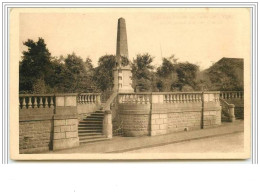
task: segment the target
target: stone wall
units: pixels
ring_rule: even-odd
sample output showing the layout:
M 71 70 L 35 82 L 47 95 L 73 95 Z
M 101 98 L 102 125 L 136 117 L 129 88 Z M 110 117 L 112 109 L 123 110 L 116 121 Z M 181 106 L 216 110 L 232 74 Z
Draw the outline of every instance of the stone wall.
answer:
M 140 136 L 149 135 L 150 129 L 150 105 L 119 105 L 118 107 L 119 123 L 122 123 L 123 135 L 126 136 Z
M 136 136 L 151 135 L 149 136 L 160 135 L 181 131 L 187 131 L 215 126 L 221 124 L 221 109 L 219 99 L 219 93 L 215 92 L 207 93 L 196 92 L 198 93 L 147 93 L 125 94 L 119 95 L 118 108 L 119 123 L 122 123 L 123 135 L 128 136 Z
M 19 121 L 19 150 L 21 154 L 26 153 L 34 153 L 52 150 L 53 146 L 52 140 L 53 134 L 53 122 L 52 118 L 46 118 L 42 117 L 37 119 L 32 120 L 30 119 L 26 120 L 24 119 Z

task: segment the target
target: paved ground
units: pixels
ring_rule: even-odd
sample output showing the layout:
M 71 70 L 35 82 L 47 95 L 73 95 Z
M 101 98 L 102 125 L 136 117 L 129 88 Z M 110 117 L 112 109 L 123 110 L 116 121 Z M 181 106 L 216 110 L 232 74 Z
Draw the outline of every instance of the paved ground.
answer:
M 194 151 L 198 152 L 197 150 L 203 148 L 210 152 L 210 151 L 218 146 L 219 150 L 225 151 L 227 152 L 231 149 L 239 150 L 240 151 L 243 144 L 243 137 L 244 123 L 242 120 L 238 120 L 233 123 L 224 123 L 220 126 L 212 128 L 196 130 L 197 131 L 180 132 L 164 135 L 157 136 L 131 137 L 115 137 L 111 140 L 80 145 L 79 147 L 70 149 L 55 151 L 51 151 L 48 153 L 58 153 L 62 154 L 79 153 L 118 153 L 134 151 L 139 152 L 150 152 L 154 150 L 160 150 L 160 152 L 174 152 L 178 151 L 183 152 L 190 152 Z M 216 136 L 223 136 L 216 139 L 211 138 Z M 237 134 L 233 136 L 227 136 L 233 134 Z M 186 142 L 191 140 L 193 142 Z M 222 144 L 222 148 L 220 147 Z
M 205 138 L 200 139 L 196 140 L 192 140 L 179 143 L 168 144 L 166 145 L 135 150 L 128 151 L 128 153 L 165 153 L 170 151 L 173 153 L 212 153 L 233 152 L 243 152 L 244 148 L 244 136 L 243 132 L 238 132 L 236 133 L 223 135 L 215 137 Z

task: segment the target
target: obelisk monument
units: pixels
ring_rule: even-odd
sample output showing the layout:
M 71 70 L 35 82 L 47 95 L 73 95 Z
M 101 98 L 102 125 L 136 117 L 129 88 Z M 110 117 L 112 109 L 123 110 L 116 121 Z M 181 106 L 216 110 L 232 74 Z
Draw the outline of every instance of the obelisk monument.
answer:
M 116 92 L 134 92 L 133 88 L 132 87 L 132 74 L 128 59 L 128 50 L 127 39 L 126 26 L 125 19 L 123 18 L 119 18 L 118 21 L 117 35 L 116 60 L 116 64 L 114 69 L 113 70 L 113 74 L 114 82 L 113 91 Z

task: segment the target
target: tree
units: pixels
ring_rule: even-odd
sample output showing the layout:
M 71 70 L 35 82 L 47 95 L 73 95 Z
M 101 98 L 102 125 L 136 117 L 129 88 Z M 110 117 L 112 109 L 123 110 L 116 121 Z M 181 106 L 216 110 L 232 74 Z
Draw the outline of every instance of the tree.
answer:
M 96 86 L 98 91 L 112 90 L 113 86 L 113 68 L 114 68 L 116 63 L 116 59 L 114 55 L 104 55 L 99 58 L 98 65 L 99 66 L 94 69 L 93 79 L 92 79 Z
M 230 90 L 239 91 L 244 89 L 244 85 L 243 81 L 244 81 L 243 77 L 243 73 L 244 65 L 243 59 L 235 58 L 223 58 L 214 64 L 208 69 L 203 72 L 205 72 L 204 74 L 209 78 L 210 82 L 210 90 L 217 90 L 226 91 Z
M 159 91 L 174 91 L 174 87 L 178 80 L 177 73 L 176 74 L 177 64 L 177 60 L 174 55 L 173 55 L 168 58 L 163 58 L 162 66 L 158 67 L 156 72 L 157 78 L 156 84 Z
M 196 77 L 199 70 L 199 67 L 197 65 L 189 63 L 190 62 L 187 62 L 183 63 L 178 63 L 176 70 L 178 77 L 178 86 L 181 91 L 186 85 L 186 89 L 190 89 L 187 87 L 189 86 L 191 90 L 194 89 L 192 90 L 196 89 Z
M 150 64 L 153 62 L 153 57 L 152 57 L 147 53 L 143 54 L 138 54 L 134 60 L 133 59 L 132 68 L 132 72 L 133 86 L 134 88 L 138 87 L 141 91 L 151 91 L 152 89 L 153 72 L 154 66 Z
M 190 62 L 178 62 L 178 58 L 177 60 L 173 54 L 171 57 L 167 58 L 163 58 L 163 61 L 162 66 L 157 69 L 157 86 L 160 91 L 189 91 L 196 90 L 197 86 L 196 77 L 199 70 L 199 68 L 197 65 L 189 63 Z
M 28 92 L 30 93 L 33 92 L 34 84 L 35 84 L 37 80 L 43 80 L 45 84 L 49 85 L 49 76 L 51 76 L 53 72 L 52 73 L 51 62 L 51 55 L 45 44 L 44 39 L 40 38 L 39 38 L 37 42 L 32 41 L 34 40 L 29 39 L 25 42 L 23 44 L 28 47 L 28 50 L 23 52 L 22 61 L 20 61 L 19 74 L 19 91 Z

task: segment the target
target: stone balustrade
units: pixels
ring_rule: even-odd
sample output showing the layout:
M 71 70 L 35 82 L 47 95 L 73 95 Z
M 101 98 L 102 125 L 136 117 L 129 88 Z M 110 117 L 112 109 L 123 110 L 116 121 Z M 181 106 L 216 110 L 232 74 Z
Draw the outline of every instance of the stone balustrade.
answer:
M 173 103 L 190 103 L 194 102 L 210 101 L 218 102 L 220 97 L 219 92 L 215 91 L 210 91 L 212 92 L 163 92 L 157 93 L 159 92 L 149 93 L 120 93 L 118 96 L 118 100 L 119 104 L 139 104 L 158 103 L 164 104 Z
M 60 100 L 59 100 L 61 96 L 63 97 L 70 98 L 71 94 L 20 94 L 19 97 L 19 107 L 20 109 L 37 108 L 51 108 L 56 107 L 56 101 L 60 101 Z M 76 102 L 78 105 L 83 104 L 99 104 L 101 103 L 100 98 L 100 93 L 82 93 L 80 94 L 73 94 L 73 98 L 74 97 L 76 96 L 77 100 Z M 61 100 L 63 102 L 63 99 Z M 57 98 L 58 96 L 58 100 Z
M 201 102 L 202 100 L 202 93 L 198 92 L 199 93 L 195 92 L 192 92 L 188 93 L 185 92 L 181 93 L 168 93 L 164 95 L 164 100 L 163 98 L 164 103 L 179 103 L 196 102 Z
M 243 99 L 244 97 L 244 92 L 242 91 L 221 91 L 220 93 L 220 97 L 223 99 Z
M 79 95 L 78 93 L 77 102 L 79 104 L 94 104 L 99 103 L 101 102 L 100 97 L 101 94 L 99 93 L 80 93 Z
M 55 106 L 55 98 L 54 94 L 21 94 L 23 95 L 19 95 L 19 105 L 20 109 L 37 108 L 50 108 Z
M 151 102 L 151 93 L 120 93 L 118 96 L 118 100 L 119 104 L 147 104 Z

